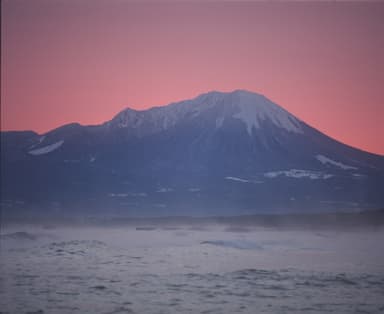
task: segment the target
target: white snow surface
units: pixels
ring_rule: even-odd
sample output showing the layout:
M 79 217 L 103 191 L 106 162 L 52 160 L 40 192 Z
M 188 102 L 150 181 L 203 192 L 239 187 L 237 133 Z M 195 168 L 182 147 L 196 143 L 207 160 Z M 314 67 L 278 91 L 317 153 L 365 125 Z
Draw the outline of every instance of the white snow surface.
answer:
M 250 181 L 248 180 L 236 177 L 226 176 L 228 177 L 224 177 L 226 178 L 224 179 L 231 180 L 244 183 L 249 183 Z
M 327 174 L 322 172 L 309 170 L 292 169 L 288 170 L 287 170 L 268 172 L 263 175 L 268 178 L 276 178 L 280 176 L 284 176 L 294 178 L 308 178 L 313 180 L 316 179 L 328 179 L 334 176 L 331 174 Z
M 155 192 L 160 193 L 166 193 L 175 191 L 171 188 L 164 187 L 160 188 Z
M 28 153 L 32 155 L 41 155 L 46 154 L 52 152 L 60 147 L 64 142 L 64 140 L 61 140 L 57 142 L 46 146 L 29 151 Z
M 247 131 L 251 136 L 253 128 L 260 129 L 263 121 L 268 120 L 278 127 L 294 133 L 303 133 L 298 120 L 292 115 L 280 107 L 261 95 L 241 91 L 236 92 L 238 93 L 234 93 L 234 102 L 238 107 L 240 111 L 232 117 L 242 120 L 246 125 Z
M 334 166 L 338 167 L 345 170 L 356 170 L 359 168 L 352 166 L 343 164 L 343 163 L 336 161 L 333 160 L 323 155 L 316 155 L 316 159 L 318 160 L 323 164 L 330 164 Z
M 113 197 L 127 197 L 130 195 L 126 193 L 109 193 L 108 196 Z
M 201 189 L 196 187 L 191 187 L 193 188 L 189 188 L 188 191 L 194 193 L 192 192 L 197 192 L 201 191 Z
M 127 193 L 109 193 L 108 196 L 111 197 L 131 197 L 129 196 L 136 197 L 147 197 L 147 193 L 143 192 L 131 192 Z

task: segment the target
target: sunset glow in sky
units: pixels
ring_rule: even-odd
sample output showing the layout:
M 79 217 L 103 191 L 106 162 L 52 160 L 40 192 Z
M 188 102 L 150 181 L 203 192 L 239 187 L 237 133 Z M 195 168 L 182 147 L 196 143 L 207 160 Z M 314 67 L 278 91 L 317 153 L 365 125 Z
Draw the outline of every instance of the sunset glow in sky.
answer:
M 301 3 L 229 2 L 191 3 L 148 3 L 117 0 L 4 0 L 2 6 L 1 129 L 6 130 L 30 129 L 42 133 L 66 123 L 96 124 L 109 120 L 125 107 L 141 109 L 190 98 L 211 90 L 229 91 L 243 89 L 263 94 L 309 124 L 330 136 L 347 144 L 376 153 L 384 154 L 384 3 Z

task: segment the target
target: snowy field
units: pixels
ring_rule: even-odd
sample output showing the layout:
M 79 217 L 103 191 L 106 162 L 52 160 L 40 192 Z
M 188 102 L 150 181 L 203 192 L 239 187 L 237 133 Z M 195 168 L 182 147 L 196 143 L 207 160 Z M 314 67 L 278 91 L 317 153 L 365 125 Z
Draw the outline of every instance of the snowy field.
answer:
M 146 313 L 324 313 L 384 313 L 384 230 L 276 230 L 263 228 L 229 229 L 222 225 L 197 226 L 97 227 L 39 227 L 12 225 L 1 229 L 0 313 Z

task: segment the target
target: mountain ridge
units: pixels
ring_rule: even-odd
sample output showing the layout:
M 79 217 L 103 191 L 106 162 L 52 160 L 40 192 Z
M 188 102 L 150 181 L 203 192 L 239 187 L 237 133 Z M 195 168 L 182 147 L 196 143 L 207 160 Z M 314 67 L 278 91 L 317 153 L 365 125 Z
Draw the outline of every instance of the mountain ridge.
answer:
M 116 114 L 109 120 L 102 122 L 98 124 L 82 124 L 78 122 L 72 122 L 64 124 L 52 129 L 45 132 L 37 132 L 33 130 L 1 130 L 1 133 L 11 133 L 15 134 L 30 133 L 32 132 L 31 136 L 43 136 L 49 133 L 54 132 L 63 128 L 82 127 L 86 127 L 93 128 L 102 127 L 111 124 L 112 121 L 116 119 L 121 115 L 128 112 L 136 114 L 144 114 L 151 111 L 158 110 L 164 110 L 164 108 L 176 106 L 196 100 L 200 100 L 205 97 L 208 97 L 214 95 L 232 95 L 241 93 L 257 95 L 259 97 L 265 99 L 287 113 L 294 118 L 304 124 L 314 129 L 333 140 L 341 144 L 345 145 L 349 147 L 375 156 L 384 157 L 384 155 L 377 153 L 369 151 L 363 149 L 343 142 L 333 137 L 332 135 L 326 134 L 308 124 L 299 118 L 290 113 L 284 108 L 274 102 L 270 100 L 264 95 L 259 93 L 255 93 L 247 90 L 241 89 L 237 89 L 230 92 L 223 92 L 215 90 L 210 91 L 199 95 L 189 100 L 185 100 L 175 101 L 165 105 L 154 106 L 146 109 L 138 109 L 127 107 L 121 110 Z
M 68 124 L 41 135 L 29 132 L 19 133 L 2 133 L 2 199 L 11 199 L 11 208 L 23 208 L 40 207 L 47 211 L 104 213 L 160 215 L 179 215 L 199 212 L 204 215 L 223 214 L 250 214 L 274 211 L 301 211 L 348 210 L 383 207 L 382 187 L 384 183 L 384 157 L 359 150 L 341 143 L 313 128 L 264 96 L 241 90 L 228 93 L 212 92 L 200 95 L 192 99 L 139 111 L 126 108 L 104 124 L 89 126 Z

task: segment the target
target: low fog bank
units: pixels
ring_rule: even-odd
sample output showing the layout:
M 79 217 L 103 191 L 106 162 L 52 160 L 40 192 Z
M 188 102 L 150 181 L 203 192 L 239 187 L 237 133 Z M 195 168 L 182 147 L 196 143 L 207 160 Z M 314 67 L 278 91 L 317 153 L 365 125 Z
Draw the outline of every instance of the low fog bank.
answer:
M 62 254 L 92 253 L 106 257 L 121 253 L 148 259 L 148 270 L 155 273 L 164 272 L 185 271 L 185 265 L 195 272 L 235 271 L 248 268 L 269 269 L 277 269 L 294 268 L 312 270 L 351 271 L 384 272 L 384 251 L 380 249 L 384 239 L 384 210 L 358 213 L 335 213 L 306 215 L 302 214 L 286 215 L 263 215 L 228 217 L 171 217 L 149 218 L 105 217 L 70 217 L 58 219 L 12 219 L 2 220 L 0 234 L 0 249 L 3 257 L 18 248 L 52 252 L 61 258 Z M 146 264 L 140 266 L 139 271 L 147 270 Z
M 384 253 L 381 249 L 384 236 L 384 230 L 369 231 L 303 230 L 276 230 L 270 229 L 231 231 L 216 225 L 208 228 L 181 227 L 177 228 L 123 227 L 106 228 L 102 227 L 59 227 L 49 230 L 31 226 L 15 226 L 2 229 L 0 250 L 3 261 L 7 258 L 14 261 L 18 259 L 12 256 L 21 249 L 29 256 L 28 260 L 33 263 L 46 258 L 53 259 L 84 258 L 91 256 L 114 263 L 120 259 L 134 261 L 129 266 L 129 271 L 136 273 L 152 273 L 161 274 L 191 272 L 204 273 L 230 272 L 245 269 L 293 269 L 315 271 L 384 273 Z M 31 258 L 34 253 L 37 258 Z
M 167 228 L 175 228 L 186 227 L 200 229 L 208 229 L 214 226 L 219 226 L 224 228 L 228 231 L 247 231 L 260 228 L 277 229 L 293 229 L 297 230 L 328 229 L 338 230 L 361 229 L 369 229 L 378 230 L 384 228 L 384 209 L 374 210 L 351 213 L 330 213 L 308 214 L 296 213 L 298 214 L 265 214 L 234 216 L 189 217 L 185 216 L 154 217 L 152 218 L 116 216 L 63 216 L 59 217 L 55 216 L 46 216 L 2 217 L 0 223 L 0 227 L 5 228 L 10 226 L 25 225 L 41 226 L 44 229 L 51 229 L 63 226 L 79 227 L 88 226 L 118 227 L 134 227 L 146 229 Z

